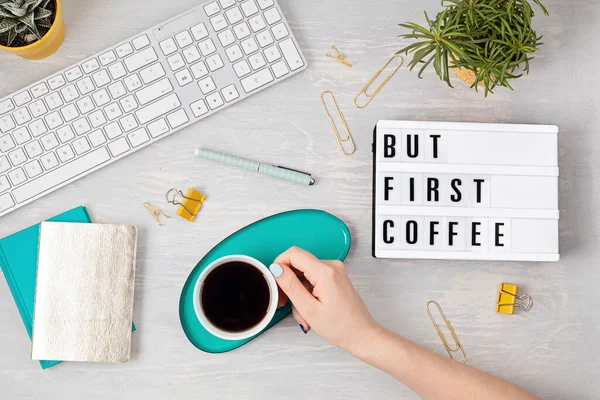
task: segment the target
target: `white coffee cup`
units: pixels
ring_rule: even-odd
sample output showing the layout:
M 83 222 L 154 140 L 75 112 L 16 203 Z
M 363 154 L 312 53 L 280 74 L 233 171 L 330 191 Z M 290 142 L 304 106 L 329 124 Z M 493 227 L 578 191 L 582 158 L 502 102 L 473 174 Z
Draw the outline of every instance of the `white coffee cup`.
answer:
M 266 328 L 271 321 L 277 309 L 278 301 L 278 289 L 277 284 L 273 276 L 267 267 L 259 261 L 251 257 L 243 255 L 232 255 L 217 259 L 210 264 L 203 270 L 198 279 L 195 286 L 193 295 L 194 301 L 194 308 L 198 319 L 205 329 L 214 336 L 227 340 L 241 340 L 250 338 L 256 335 Z M 270 302 L 265 316 L 259 323 L 244 331 L 234 332 L 226 331 L 219 328 L 212 323 L 205 314 L 202 303 L 202 290 L 207 277 L 213 271 L 223 265 L 232 262 L 242 262 L 252 266 L 261 272 L 267 283 L 270 294 Z

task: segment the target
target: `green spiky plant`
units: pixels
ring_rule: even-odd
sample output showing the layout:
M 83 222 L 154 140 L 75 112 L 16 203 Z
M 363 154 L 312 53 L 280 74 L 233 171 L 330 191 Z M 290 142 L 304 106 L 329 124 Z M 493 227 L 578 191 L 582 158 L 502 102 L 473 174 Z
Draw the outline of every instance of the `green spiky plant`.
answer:
M 0 34 L 7 34 L 7 41 L 4 45 L 10 47 L 18 36 L 20 35 L 24 42 L 28 44 L 41 39 L 40 30 L 43 28 L 49 29 L 52 24 L 50 17 L 54 14 L 47 7 L 51 0 L 0 0 Z
M 524 73 L 529 73 L 532 56 L 540 47 L 542 36 L 538 36 L 532 26 L 532 19 L 535 14 L 529 0 L 442 0 L 442 5 L 446 8 L 431 21 L 425 11 L 428 27 L 409 22 L 399 26 L 409 29 L 411 33 L 401 34 L 399 37 L 418 40 L 402 49 L 398 53 L 413 54 L 413 58 L 409 65 L 410 69 L 420 66 L 419 77 L 432 63 L 437 75 L 451 87 L 449 70 L 463 68 L 473 72 L 475 80 L 471 87 L 477 89 L 479 85 L 484 86 L 486 97 L 497 85 L 514 90 L 508 80 L 520 78 Z M 547 11 L 540 0 L 531 0 L 547 15 Z

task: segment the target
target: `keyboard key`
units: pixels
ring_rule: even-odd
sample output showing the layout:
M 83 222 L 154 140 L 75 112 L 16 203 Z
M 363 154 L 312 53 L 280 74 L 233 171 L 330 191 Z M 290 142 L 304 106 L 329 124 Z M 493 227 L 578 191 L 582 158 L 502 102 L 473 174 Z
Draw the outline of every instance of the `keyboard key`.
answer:
M 10 115 L 6 115 L 6 116 L 0 118 L 0 132 L 5 133 L 15 128 L 16 125 L 15 125 L 14 121 Z
M 5 153 L 10 150 L 16 147 L 13 139 L 10 135 L 5 135 L 0 137 L 0 152 Z
M 18 148 L 8 153 L 8 156 L 13 166 L 18 166 L 23 163 L 27 161 L 27 157 L 23 149 L 22 148 Z
M 167 118 L 170 126 L 174 129 L 188 122 L 189 120 L 184 110 L 179 110 L 167 116 Z
M 26 164 L 25 164 L 24 168 L 29 178 L 33 178 L 42 174 L 43 170 L 39 162 L 40 161 L 34 160 L 30 162 Z
M 104 127 L 104 131 L 110 140 L 114 139 L 119 136 L 122 135 L 123 132 L 121 128 L 118 123 L 114 122 L 114 123 L 109 124 Z
M 109 160 L 110 157 L 106 148 L 100 148 L 81 157 L 66 165 L 60 167 L 35 179 L 28 182 L 24 185 L 14 190 L 13 194 L 17 203 L 22 203 L 36 196 L 45 191 L 53 189 L 92 169 L 97 167 Z
M 240 78 L 246 75 L 251 72 L 251 68 L 246 60 L 243 60 L 238 63 L 234 64 L 233 67 L 235 71 L 237 76 Z
M 5 175 L 1 176 L 0 177 L 0 193 L 2 193 L 9 189 L 11 186 L 11 185 L 8 179 Z
M 24 107 L 15 111 L 13 114 L 15 120 L 18 125 L 22 125 L 27 122 L 31 121 L 31 116 L 28 110 Z M 61 103 L 62 105 L 62 101 L 61 99 Z M 60 101 L 60 96 L 59 99 Z
M 178 82 L 179 86 L 183 87 L 184 86 L 190 83 L 192 83 L 193 80 L 190 72 L 187 68 L 185 69 L 180 71 L 175 74 L 175 77 Z
M 280 40 L 286 37 L 290 34 L 289 33 L 284 23 L 279 23 L 281 24 L 276 25 L 272 28 L 271 29 L 276 40 Z
M 271 34 L 268 30 L 265 30 L 257 35 L 257 37 L 260 47 L 264 48 L 265 47 L 273 43 L 274 42 L 273 38 Z
M 191 66 L 191 70 L 193 75 L 195 79 L 199 79 L 207 75 L 208 74 L 208 70 L 204 62 L 202 61 L 201 61 Z
M 304 66 L 304 63 L 296 47 L 291 38 L 289 38 L 280 43 L 279 45 L 284 56 L 291 70 L 294 71 Z
M 90 142 L 93 147 L 97 147 L 105 143 L 106 143 L 106 138 L 102 132 L 102 131 L 98 130 L 89 134 L 88 137 Z
M 14 99 L 16 106 L 21 106 L 31 101 L 32 99 L 28 91 L 24 91 L 14 96 L 13 100 Z
M 160 117 L 176 109 L 181 106 L 181 104 L 176 94 L 171 94 L 166 97 L 138 110 L 135 113 L 137 117 L 141 124 L 145 124 L 156 118 Z
M 155 138 L 168 132 L 169 128 L 164 118 L 162 118 L 148 125 L 148 130 L 150 134 L 153 138 Z
M 199 50 L 194 46 L 190 47 L 189 47 L 183 51 L 183 54 L 186 61 L 191 64 L 192 63 L 200 59 L 201 57 Z
M 78 108 L 81 113 L 81 114 L 85 114 L 91 111 L 95 108 L 93 103 L 91 97 L 87 96 L 76 102 Z
M 42 145 L 43 145 L 45 150 L 48 151 L 53 149 L 59 145 L 58 139 L 56 137 L 53 133 L 49 133 L 51 134 L 46 135 L 41 139 Z
M 268 48 L 264 51 L 266 57 L 269 63 L 273 63 L 273 62 L 278 60 L 282 57 L 280 52 L 276 45 L 275 45 Z
M 241 4 L 241 7 L 246 17 L 250 17 L 259 12 L 258 8 L 256 4 L 253 0 L 249 0 Z
M 72 145 L 76 152 L 78 156 L 79 155 L 83 154 L 91 149 L 91 147 L 86 137 L 82 137 L 77 139 L 72 142 Z
M 267 27 L 263 17 L 260 15 L 256 15 L 258 16 L 253 17 L 248 21 L 253 32 L 257 32 Z
M 228 58 L 230 62 L 234 62 L 242 58 L 243 56 L 241 48 L 237 44 L 225 50 Z
M 235 7 L 235 8 L 229 10 L 225 12 L 227 19 L 228 19 L 230 24 L 234 24 L 242 20 L 243 18 L 242 13 L 239 7 Z
M 101 110 L 97 110 L 89 115 L 89 117 L 88 117 L 93 128 L 96 128 L 100 126 L 105 124 L 107 121 L 102 111 Z
M 41 145 L 40 145 L 39 141 L 35 140 L 36 141 L 31 142 L 24 146 L 26 152 L 29 157 L 30 158 L 34 158 L 40 155 L 44 152 Z
M 135 95 L 140 105 L 144 105 L 149 103 L 174 90 L 168 78 L 165 78 L 144 88 L 138 91 Z
M 266 68 L 250 76 L 241 80 L 241 83 L 247 94 L 273 81 L 274 79 L 269 69 Z
M 62 163 L 63 163 L 72 159 L 76 156 L 75 155 L 70 145 L 65 145 L 58 149 L 57 152 L 59 158 Z
M 92 58 L 92 59 L 85 62 L 81 65 L 83 69 L 83 71 L 87 74 L 89 74 L 99 69 L 100 67 L 99 63 L 98 62 L 95 58 Z
M 0 102 L 0 115 L 1 115 L 13 110 L 15 107 L 13 103 L 10 99 L 6 99 L 6 100 Z
M 43 101 L 41 100 L 37 100 L 29 105 L 29 109 L 31 113 L 34 118 L 37 118 L 44 114 L 48 111 Z
M 216 33 L 224 29 L 228 26 L 228 22 L 223 14 L 217 16 L 210 19 L 210 22 Z
M 134 91 L 142 87 L 142 83 L 139 78 L 137 74 L 132 74 L 134 75 L 129 76 L 126 78 L 124 80 L 126 86 L 129 91 Z
M 17 145 L 21 145 L 27 142 L 32 139 L 32 138 L 28 131 L 26 127 L 22 127 L 12 132 L 12 136 Z
M 204 79 L 203 79 L 198 82 L 198 84 L 203 94 L 207 94 L 215 90 L 216 86 L 214 81 L 212 77 L 208 77 Z
M 65 122 L 69 122 L 79 117 L 80 115 L 76 108 L 74 104 L 69 104 L 69 105 L 61 109 L 61 113 Z
M 168 58 L 167 60 L 172 71 L 176 71 L 181 68 L 185 67 L 185 62 L 181 54 L 178 53 Z
M 272 8 L 264 13 L 264 15 L 269 25 L 272 25 L 280 21 L 281 21 L 282 18 L 277 8 Z
M 258 45 L 254 38 L 251 37 L 241 42 L 241 46 L 247 56 L 259 50 Z
M 85 117 L 74 122 L 73 127 L 74 128 L 77 135 L 79 136 L 88 132 L 91 130 L 91 125 L 90 127 L 89 123 Z
M 62 125 L 63 121 L 59 113 L 60 112 L 55 111 L 55 112 L 49 114 L 44 117 L 45 122 L 48 127 L 48 129 L 52 130 Z
M 228 29 L 218 34 L 219 41 L 220 41 L 223 47 L 229 46 L 230 45 L 234 43 L 236 39 L 235 38 L 233 33 L 231 29 Z
M 138 50 L 139 50 L 151 44 L 150 43 L 148 36 L 147 38 L 147 35 L 143 35 L 133 40 L 132 43 L 135 49 Z
M 123 137 L 111 143 L 109 143 L 108 147 L 113 157 L 117 157 L 125 153 L 131 149 L 131 148 L 127 142 L 126 138 Z
M 189 32 L 186 30 L 176 35 L 175 38 L 180 48 L 184 48 L 192 44 L 193 40 Z
M 66 88 L 61 89 L 61 93 L 65 101 L 65 102 L 69 102 L 79 97 L 79 94 L 76 88 L 73 84 L 71 84 L 65 87 Z
M 49 89 L 47 85 L 44 83 L 40 83 L 30 89 L 32 94 L 34 98 L 39 98 L 44 95 L 48 93 L 49 93 Z
M 51 78 L 47 81 L 49 86 L 51 90 L 55 90 L 66 85 L 66 82 L 64 77 L 63 76 L 59 74 Z
M 64 104 L 58 92 L 53 92 L 44 98 L 44 99 L 50 110 L 54 110 L 60 107 Z
M 93 92 L 95 88 L 92 81 L 89 77 L 85 77 L 76 83 L 80 93 L 83 95 Z
M 198 44 L 201 53 L 205 56 L 207 56 L 215 52 L 216 52 L 216 48 L 212 39 L 208 39 Z
M 133 72 L 148 65 L 152 63 L 158 59 L 156 53 L 152 47 L 143 50 L 124 59 L 125 65 L 129 71 L 129 72 Z
M 128 135 L 129 142 L 130 142 L 132 147 L 137 147 L 149 141 L 150 139 L 145 129 L 146 128 L 141 128 L 137 130 Z
M 97 107 L 100 107 L 110 102 L 110 97 L 106 89 L 101 89 L 93 94 L 92 96 Z
M 247 37 L 251 34 L 250 29 L 246 23 L 244 22 L 243 22 L 233 27 L 235 33 L 238 40 L 241 40 Z
M 115 53 L 111 50 L 99 56 L 100 63 L 104 66 L 108 65 L 117 60 Z
M 117 99 L 127 94 L 127 92 L 122 82 L 116 82 L 108 87 L 108 89 L 113 99 Z
M 229 103 L 230 102 L 238 98 L 239 98 L 239 94 L 235 86 L 232 84 L 222 89 L 221 92 L 225 101 Z
M 210 95 L 206 98 L 206 100 L 211 110 L 214 110 L 218 108 L 224 104 L 223 100 L 221 96 L 221 95 L 217 92 Z
M 119 79 L 120 78 L 126 75 L 127 73 L 124 66 L 122 62 L 118 62 L 118 63 L 111 65 L 108 69 L 109 72 L 113 80 Z
M 72 129 L 69 125 L 66 125 L 66 126 L 59 128 L 56 132 L 61 143 L 65 143 L 75 138 L 75 135 Z
M 261 53 L 258 53 L 248 58 L 248 60 L 250 64 L 254 70 L 258 70 L 259 69 L 266 65 L 266 61 Z
M 109 121 L 112 121 L 122 116 L 123 114 L 120 107 L 119 107 L 118 103 L 114 102 L 104 108 L 104 112 L 106 115 Z
M 191 110 L 195 117 L 199 117 L 209 112 L 208 108 L 203 100 L 198 100 L 200 101 L 195 102 L 190 105 Z
M 165 75 L 165 71 L 160 63 L 157 63 L 144 69 L 140 71 L 140 75 L 143 82 L 147 84 L 151 83 Z M 193 49 L 197 51 L 194 46 L 189 49 Z
M 129 132 L 138 127 L 137 121 L 135 119 L 133 115 L 128 115 L 120 120 L 120 123 L 123 128 L 124 132 Z
M 211 72 L 213 72 L 223 67 L 224 65 L 223 61 L 218 53 L 206 59 L 206 63 L 208 66 Z
M 28 125 L 29 129 L 31 133 L 34 137 L 37 137 L 47 132 L 48 130 L 43 120 L 39 119 L 39 120 L 34 121 Z
M 209 34 L 204 23 L 200 23 L 200 24 L 194 26 L 190 29 L 195 40 L 198 41 L 205 38 L 209 36 Z
M 138 105 L 133 95 L 128 95 L 128 96 L 120 100 L 121 106 L 122 107 L 124 112 L 128 113 L 132 111 L 138 107 Z
M 107 71 L 106 70 L 102 70 L 92 75 L 94 81 L 97 87 L 100 88 L 106 85 L 111 82 L 111 78 L 109 76 Z
M 75 67 L 65 72 L 65 78 L 66 76 L 68 82 L 72 82 L 78 79 L 84 75 L 79 67 Z
M 227 8 L 231 7 L 236 4 L 236 0 L 219 0 L 219 2 L 221 6 L 223 9 L 227 9 Z
M 207 16 L 210 17 L 216 14 L 220 11 L 220 8 L 217 2 L 216 1 L 204 6 L 204 10 L 205 10 Z
M 167 56 L 177 51 L 177 46 L 172 38 L 168 38 L 168 39 L 161 41 L 159 44 L 164 55 Z
M 261 9 L 261 10 L 265 10 L 266 8 L 270 7 L 275 4 L 274 3 L 273 0 L 257 0 L 258 2 L 258 4 Z
M 53 152 L 50 152 L 41 157 L 40 160 L 43 166 L 46 171 L 50 170 L 54 168 L 59 164 L 58 160 L 56 156 Z
M 11 168 L 11 166 L 6 156 L 0 156 L 0 173 L 3 173 L 7 171 Z
M 284 61 L 280 61 L 275 64 L 271 65 L 276 78 L 279 78 L 289 73 L 289 71 Z
M 7 194 L 1 195 L 0 198 L 0 213 L 4 212 L 15 206 L 15 204 L 10 194 L 8 192 Z
M 133 53 L 133 49 L 130 43 L 126 43 L 122 45 L 121 45 L 116 48 L 116 52 L 119 57 L 122 58 L 132 53 Z
M 27 178 L 26 177 L 24 172 L 22 168 L 18 168 L 14 170 L 13 170 L 8 173 L 8 176 L 13 185 L 16 186 L 20 184 L 25 182 Z

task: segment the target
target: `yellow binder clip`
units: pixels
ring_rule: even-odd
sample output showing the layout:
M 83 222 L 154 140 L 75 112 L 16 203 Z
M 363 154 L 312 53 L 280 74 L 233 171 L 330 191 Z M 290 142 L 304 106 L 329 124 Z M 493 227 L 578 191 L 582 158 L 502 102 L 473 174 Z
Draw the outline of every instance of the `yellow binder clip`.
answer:
M 204 195 L 192 189 L 188 189 L 185 196 L 182 191 L 177 189 L 171 189 L 166 193 L 166 198 L 169 203 L 180 206 L 176 212 L 177 215 L 191 222 L 194 222 L 196 216 L 200 210 L 205 199 Z
M 499 286 L 499 290 L 496 307 L 496 312 L 510 315 L 514 315 L 515 306 L 525 311 L 529 311 L 533 305 L 533 299 L 528 295 L 518 295 L 518 285 L 501 283 Z

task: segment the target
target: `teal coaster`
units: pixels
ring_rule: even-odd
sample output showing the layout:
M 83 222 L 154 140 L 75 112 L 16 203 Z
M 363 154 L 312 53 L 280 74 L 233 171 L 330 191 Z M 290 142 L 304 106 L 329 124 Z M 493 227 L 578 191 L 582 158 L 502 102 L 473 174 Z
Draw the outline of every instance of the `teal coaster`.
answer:
M 351 241 L 348 228 L 341 220 L 326 212 L 317 210 L 297 210 L 274 215 L 247 226 L 227 237 L 204 256 L 192 271 L 183 288 L 180 300 L 179 313 L 183 330 L 191 343 L 199 349 L 209 353 L 221 353 L 233 350 L 245 344 L 256 337 L 243 340 L 229 341 L 218 338 L 209 333 L 200 323 L 194 311 L 193 293 L 196 282 L 203 269 L 216 259 L 229 255 L 238 254 L 250 256 L 269 266 L 277 256 L 292 246 L 298 246 L 310 252 L 320 259 L 335 259 L 343 261 L 348 253 Z M 265 331 L 275 325 L 291 312 L 291 306 L 288 304 L 277 311 Z

